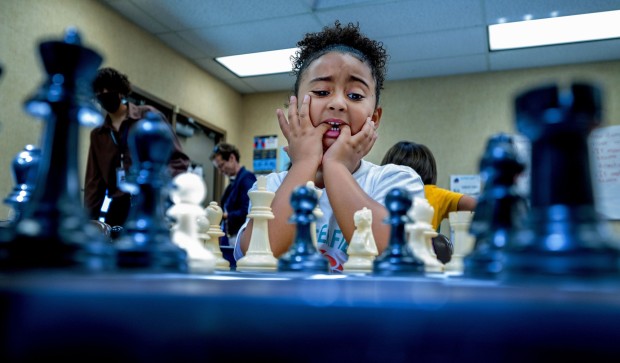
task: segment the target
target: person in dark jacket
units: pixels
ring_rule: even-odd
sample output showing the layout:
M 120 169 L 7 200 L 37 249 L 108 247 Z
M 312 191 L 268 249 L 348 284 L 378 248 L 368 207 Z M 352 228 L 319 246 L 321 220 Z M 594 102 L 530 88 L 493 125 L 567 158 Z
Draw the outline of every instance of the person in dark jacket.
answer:
M 105 216 L 105 222 L 111 226 L 123 226 L 129 214 L 131 203 L 131 196 L 119 187 L 124 180 L 132 163 L 131 156 L 128 149 L 127 138 L 130 128 L 149 112 L 157 113 L 166 123 L 170 125 L 163 114 L 154 107 L 146 105 L 136 105 L 127 101 L 127 97 L 131 92 L 131 85 L 127 76 L 112 68 L 101 68 L 92 84 L 98 102 L 105 111 L 106 115 L 104 123 L 90 132 L 90 143 L 85 178 L 85 184 L 84 205 L 91 219 L 98 220 L 100 216 L 103 203 L 107 194 L 111 201 Z M 187 171 L 190 161 L 189 157 L 183 153 L 180 143 L 170 126 L 173 136 L 173 151 L 167 167 L 171 177 Z
M 222 196 L 220 204 L 223 211 L 222 224 L 228 238 L 228 245 L 234 246 L 239 229 L 245 222 L 248 212 L 250 200 L 248 194 L 249 190 L 257 180 L 255 175 L 240 164 L 240 154 L 238 149 L 234 145 L 226 143 L 220 143 L 215 147 L 210 159 L 218 170 L 229 178 L 229 183 Z

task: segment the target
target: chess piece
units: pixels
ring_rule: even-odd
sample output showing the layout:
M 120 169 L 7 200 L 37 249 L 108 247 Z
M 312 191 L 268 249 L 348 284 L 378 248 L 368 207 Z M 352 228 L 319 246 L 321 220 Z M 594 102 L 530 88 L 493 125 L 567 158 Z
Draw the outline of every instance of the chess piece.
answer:
M 450 230 L 454 251 L 449 262 L 444 267 L 445 272 L 449 275 L 462 275 L 464 271 L 464 264 L 463 259 L 473 251 L 475 243 L 475 238 L 470 232 L 470 226 L 475 212 L 467 211 L 455 211 L 448 214 L 449 218 Z
M 223 256 L 220 246 L 219 238 L 225 235 L 220 226 L 223 214 L 223 211 L 216 201 L 211 201 L 205 210 L 206 219 L 200 216 L 198 221 L 199 229 L 203 235 L 201 238 L 205 247 L 216 257 L 216 270 L 230 270 L 230 263 Z
M 436 236 L 431 238 L 433 249 L 438 260 L 445 265 L 450 262 L 454 251 L 453 244 L 451 240 L 446 236 L 440 233 L 439 232 Z
M 0 259 L 0 269 L 36 269 L 45 268 L 87 271 L 100 271 L 110 269 L 114 266 L 114 256 L 112 247 L 89 221 L 81 201 L 78 168 L 79 124 L 93 125 L 102 121 L 101 115 L 93 105 L 91 84 L 102 61 L 102 57 L 94 51 L 82 46 L 79 34 L 74 28 L 66 30 L 63 41 L 43 41 L 39 47 L 41 59 L 48 77 L 35 94 L 24 103 L 25 111 L 31 115 L 42 119 L 45 123 L 41 140 L 42 150 L 33 193 L 19 220 L 16 224 L 12 240 L 3 246 L 5 251 Z
M 172 152 L 172 135 L 169 127 L 164 124 L 160 116 L 154 113 L 148 113 L 145 117 L 132 127 L 128 135 L 128 145 L 134 162 L 128 175 L 126 187 L 133 192 L 132 204 L 127 221 L 123 227 L 121 236 L 116 239 L 117 255 L 117 266 L 122 269 L 141 270 L 149 272 L 187 272 L 187 255 L 185 251 L 172 242 L 170 230 L 164 213 L 165 205 L 164 192 L 170 180 L 167 170 L 167 163 Z
M 9 219 L 15 225 L 21 218 L 25 207 L 32 197 L 36 181 L 38 167 L 41 157 L 41 150 L 37 147 L 33 145 L 26 145 L 23 150 L 18 153 L 13 160 L 12 165 L 13 176 L 15 182 L 14 187 L 10 194 L 4 199 L 4 203 L 12 207 L 12 213 Z
M 251 237 L 247 251 L 244 257 L 237 261 L 237 271 L 276 271 L 277 267 L 278 261 L 274 256 L 270 246 L 268 231 L 268 220 L 274 218 L 271 208 L 271 203 L 276 194 L 266 189 L 266 176 L 257 176 L 257 188 L 247 193 L 251 201 L 251 208 L 248 217 L 253 220 L 253 225 Z
M 373 264 L 373 274 L 389 276 L 392 275 L 401 275 L 424 274 L 424 264 L 422 260 L 417 257 L 409 247 L 405 238 L 405 224 L 412 222 L 407 215 L 407 211 L 411 208 L 412 200 L 411 196 L 407 190 L 403 188 L 394 188 L 388 192 L 385 199 L 386 207 L 389 213 L 389 215 L 384 222 L 391 225 L 390 238 L 387 246 L 383 253 L 376 258 Z
M 316 225 L 316 221 L 311 223 L 311 235 L 314 246 L 318 249 L 318 245 Z M 322 196 L 323 190 L 315 188 L 315 185 L 313 181 L 308 181 L 306 185 L 317 193 L 317 200 L 321 201 L 320 200 L 321 196 Z M 320 204 L 318 202 L 313 212 L 317 220 L 318 220 L 323 217 L 324 214 L 320 208 Z
M 575 83 L 562 87 L 553 85 L 536 88 L 520 94 L 515 100 L 516 120 L 517 128 L 531 141 L 531 180 L 530 199 L 531 211 L 524 227 L 505 250 L 505 265 L 502 277 L 507 279 L 560 277 L 570 280 L 604 278 L 617 279 L 619 267 L 618 261 L 619 255 L 618 245 L 609 228 L 602 223 L 594 207 L 594 196 L 592 184 L 588 138 L 591 131 L 601 124 L 601 91 L 596 86 L 580 83 Z
M 405 229 L 408 234 L 408 243 L 414 254 L 424 262 L 426 272 L 437 273 L 443 271 L 443 266 L 437 258 L 434 252 L 432 243 L 432 239 L 439 234 L 433 229 L 432 220 L 434 212 L 434 208 L 430 205 L 427 199 L 416 197 L 411 208 L 408 212 L 409 217 L 414 221 L 405 225 Z
M 206 194 L 206 187 L 201 177 L 193 173 L 187 172 L 177 175 L 172 181 L 173 188 L 170 193 L 173 204 L 167 211 L 167 215 L 171 216 L 176 221 L 172 236 L 172 241 L 186 251 L 187 255 L 189 271 L 195 273 L 210 273 L 215 270 L 216 258 L 213 253 L 204 246 L 198 235 L 198 222 L 199 217 L 204 217 L 206 213 L 200 204 L 203 201 Z
M 282 271 L 312 273 L 329 273 L 329 262 L 315 247 L 312 241 L 311 230 L 311 225 L 316 219 L 314 212 L 318 200 L 316 192 L 306 185 L 302 185 L 293 190 L 290 201 L 294 212 L 289 221 L 296 224 L 296 231 L 293 243 L 288 251 L 278 259 L 278 271 Z
M 480 172 L 484 185 L 483 191 L 480 196 L 470 225 L 469 230 L 475 241 L 473 251 L 464 258 L 464 275 L 479 278 L 494 278 L 500 273 L 503 265 L 503 249 L 514 238 L 514 233 L 522 228 L 527 211 L 527 201 L 516 192 L 516 184 L 517 176 L 524 170 L 525 164 L 520 160 L 511 135 L 499 133 L 489 139 L 485 152 L 480 162 Z
M 354 223 L 356 228 L 351 238 L 347 251 L 348 259 L 343 265 L 343 271 L 346 273 L 371 273 L 373 268 L 373 262 L 378 254 L 377 248 L 372 231 L 372 210 L 365 207 L 359 210 L 354 213 Z

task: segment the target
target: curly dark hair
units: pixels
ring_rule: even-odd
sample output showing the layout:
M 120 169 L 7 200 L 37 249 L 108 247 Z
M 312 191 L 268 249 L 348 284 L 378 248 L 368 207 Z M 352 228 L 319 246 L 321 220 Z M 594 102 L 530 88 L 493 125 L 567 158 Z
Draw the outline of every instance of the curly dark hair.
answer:
M 385 78 L 388 56 L 382 42 L 371 40 L 360 32 L 359 24 L 350 23 L 344 27 L 337 19 L 332 27 L 325 26 L 321 32 L 313 33 L 307 33 L 302 40 L 296 44 L 301 49 L 292 57 L 293 65 L 293 73 L 296 77 L 294 89 L 294 94 L 297 95 L 300 81 L 304 72 L 311 63 L 328 52 L 335 51 L 352 54 L 361 61 L 366 63 L 370 66 L 375 82 L 376 104 L 379 103 L 380 90 L 383 89 L 383 85 Z
M 93 90 L 96 94 L 100 93 L 105 89 L 109 91 L 115 91 L 122 95 L 126 96 L 131 93 L 131 84 L 129 81 L 127 76 L 121 73 L 115 69 L 107 67 L 109 68 L 102 68 L 98 70 L 96 77 L 93 82 Z

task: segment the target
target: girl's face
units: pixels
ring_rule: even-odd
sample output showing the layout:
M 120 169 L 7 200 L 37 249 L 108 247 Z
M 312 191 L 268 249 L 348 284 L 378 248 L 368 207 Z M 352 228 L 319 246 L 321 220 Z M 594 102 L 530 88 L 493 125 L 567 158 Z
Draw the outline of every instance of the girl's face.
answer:
M 364 63 L 351 54 L 334 51 L 326 54 L 313 61 L 303 73 L 299 87 L 298 99 L 300 108 L 304 95 L 309 94 L 311 98 L 309 111 L 312 124 L 316 126 L 322 123 L 328 123 L 333 126 L 323 135 L 323 149 L 327 150 L 336 140 L 340 134 L 340 125 L 349 125 L 352 136 L 360 131 L 369 116 L 378 128 L 382 109 L 376 107 L 375 82 L 368 64 Z

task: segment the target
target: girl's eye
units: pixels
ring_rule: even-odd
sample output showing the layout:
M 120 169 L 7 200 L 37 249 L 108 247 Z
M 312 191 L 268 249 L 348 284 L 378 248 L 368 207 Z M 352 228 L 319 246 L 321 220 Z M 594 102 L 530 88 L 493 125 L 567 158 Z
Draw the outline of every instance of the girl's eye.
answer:
M 348 97 L 353 100 L 361 100 L 365 98 L 364 96 L 356 93 L 352 93 L 348 94 Z
M 312 91 L 312 93 L 318 96 L 325 96 L 329 95 L 329 92 L 327 91 Z

